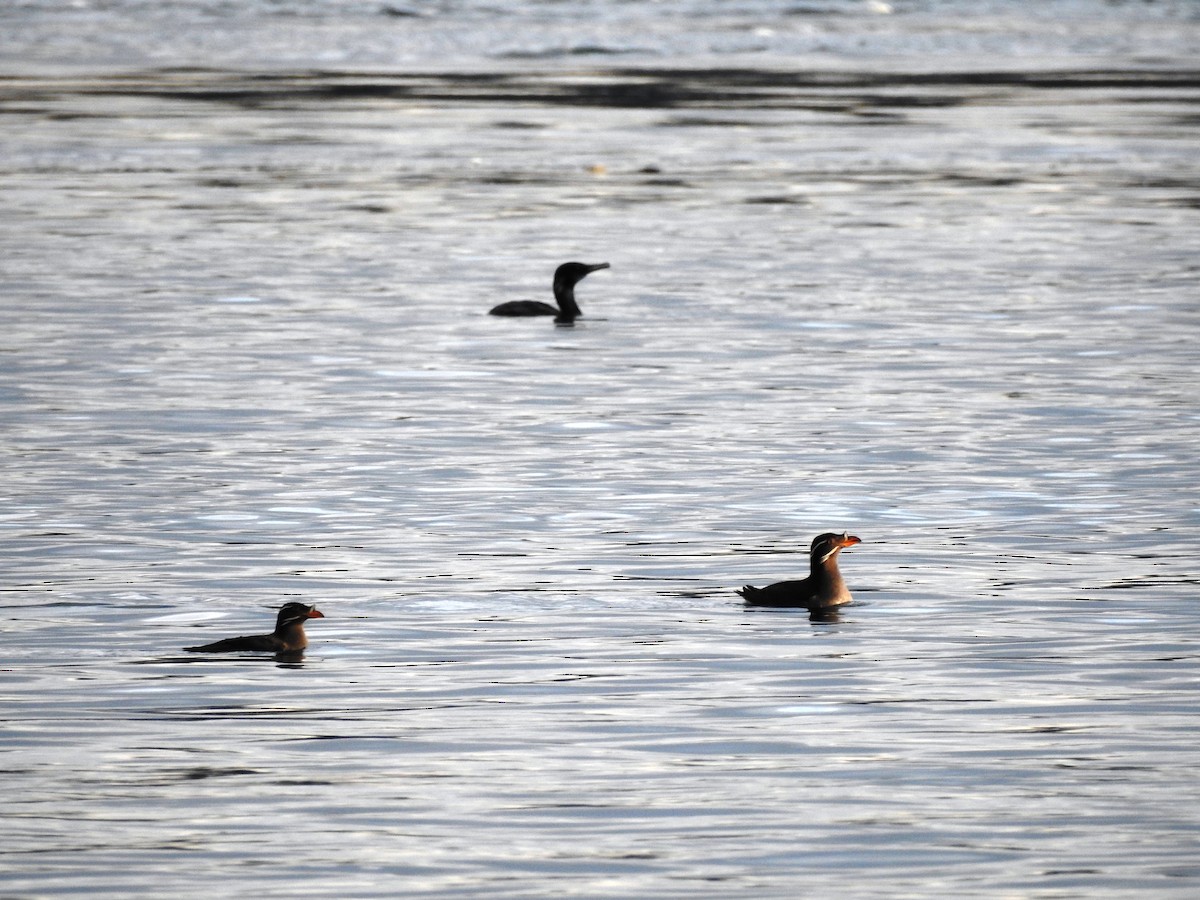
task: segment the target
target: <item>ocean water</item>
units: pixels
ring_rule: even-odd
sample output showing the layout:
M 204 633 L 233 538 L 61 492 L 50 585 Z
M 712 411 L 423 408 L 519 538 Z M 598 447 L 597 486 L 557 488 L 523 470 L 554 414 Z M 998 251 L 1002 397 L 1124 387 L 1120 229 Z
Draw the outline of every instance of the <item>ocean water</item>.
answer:
M 0 891 L 4 896 L 513 897 L 1193 897 L 1200 886 L 1198 515 L 1200 269 L 1199 14 L 1194 3 L 524 2 L 21 2 L 0 9 L 0 770 Z M 804 575 L 810 538 L 829 529 L 863 538 L 840 562 L 857 602 L 826 623 L 798 611 L 744 609 L 735 588 Z M 269 628 L 279 604 L 294 598 L 320 607 L 303 660 L 185 655 L 181 647 Z M 572 327 L 486 315 L 503 299 L 549 299 L 553 268 L 566 259 L 611 263 L 578 285 L 584 316 Z

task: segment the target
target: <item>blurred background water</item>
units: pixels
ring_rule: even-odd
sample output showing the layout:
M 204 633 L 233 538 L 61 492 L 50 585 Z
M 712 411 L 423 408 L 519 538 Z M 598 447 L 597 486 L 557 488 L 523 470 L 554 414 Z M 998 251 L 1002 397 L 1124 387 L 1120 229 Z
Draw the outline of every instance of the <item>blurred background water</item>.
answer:
M 16 2 L 0 8 L 0 520 L 2 529 L 0 886 L 5 896 L 925 896 L 1193 896 L 1200 885 L 1197 767 L 1197 389 L 1200 13 L 1194 3 L 662 2 Z M 743 608 L 734 588 L 804 575 L 812 535 L 846 528 L 864 540 L 841 560 L 857 602 L 833 622 Z M 286 598 L 319 605 L 304 661 L 188 657 L 180 647 L 267 629 Z M 567 259 L 611 263 L 578 286 L 584 317 L 572 328 L 485 315 L 500 300 L 548 297 L 553 267 Z

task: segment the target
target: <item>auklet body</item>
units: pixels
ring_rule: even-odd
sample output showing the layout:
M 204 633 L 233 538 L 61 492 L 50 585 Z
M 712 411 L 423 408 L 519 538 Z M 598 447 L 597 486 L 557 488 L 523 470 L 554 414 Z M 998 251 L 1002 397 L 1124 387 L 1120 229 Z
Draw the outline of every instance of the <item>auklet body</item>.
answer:
M 774 583 L 762 588 L 746 585 L 737 592 L 751 605 L 777 607 L 803 607 L 812 612 L 828 611 L 851 602 L 852 598 L 838 568 L 837 558 L 842 549 L 861 543 L 858 537 L 847 534 L 824 533 L 814 538 L 810 548 L 810 573 L 807 578 Z
M 609 263 L 587 264 L 576 262 L 568 262 L 559 266 L 556 270 L 553 283 L 553 292 L 558 305 L 554 306 L 540 301 L 522 300 L 503 303 L 491 309 L 488 314 L 499 316 L 518 317 L 553 315 L 556 323 L 569 324 L 582 314 L 574 296 L 574 288 L 577 283 L 593 271 L 609 268 Z
M 303 623 L 308 619 L 325 617 L 315 606 L 294 602 L 290 602 L 283 605 L 279 611 L 274 632 L 270 634 L 228 638 L 205 645 L 183 648 L 190 652 L 220 653 L 225 652 L 246 652 L 297 653 L 305 649 L 308 643 Z

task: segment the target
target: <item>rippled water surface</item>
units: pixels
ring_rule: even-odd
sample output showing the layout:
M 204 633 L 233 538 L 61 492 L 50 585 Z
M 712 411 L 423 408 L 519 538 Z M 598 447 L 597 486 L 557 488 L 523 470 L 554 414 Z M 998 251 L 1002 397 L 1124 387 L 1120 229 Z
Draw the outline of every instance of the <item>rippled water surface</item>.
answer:
M 4 895 L 433 897 L 1194 896 L 1200 885 L 1198 514 L 1200 263 L 1200 74 L 1189 61 L 1200 26 L 1191 4 L 727 4 L 291 4 L 63 4 L 29 0 L 0 13 L 0 525 L 2 529 L 0 890 Z M 864 540 L 841 558 L 856 603 L 828 623 L 791 610 L 745 610 L 733 589 L 804 574 L 812 535 L 846 528 Z M 184 655 L 181 647 L 268 628 L 286 598 L 320 606 L 303 661 Z M 553 267 L 566 259 L 611 263 L 578 286 L 585 315 L 574 327 L 486 316 L 503 299 L 548 299 Z

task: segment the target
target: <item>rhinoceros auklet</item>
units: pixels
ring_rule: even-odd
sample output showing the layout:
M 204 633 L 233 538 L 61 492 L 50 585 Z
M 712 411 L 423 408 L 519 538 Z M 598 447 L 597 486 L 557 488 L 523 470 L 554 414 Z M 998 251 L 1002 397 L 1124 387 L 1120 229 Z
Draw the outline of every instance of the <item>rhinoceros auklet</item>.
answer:
M 224 639 L 206 645 L 184 648 L 191 652 L 254 652 L 297 653 L 307 647 L 307 638 L 303 624 L 309 618 L 324 618 L 323 614 L 315 606 L 294 602 L 290 602 L 283 605 L 279 611 L 274 632 L 266 635 L 244 636 Z
M 775 607 L 803 607 L 813 612 L 832 609 L 850 602 L 852 598 L 838 568 L 837 557 L 842 549 L 861 543 L 858 537 L 847 534 L 824 533 L 814 538 L 810 548 L 810 573 L 807 578 L 774 583 L 762 588 L 746 585 L 738 591 L 748 604 Z

